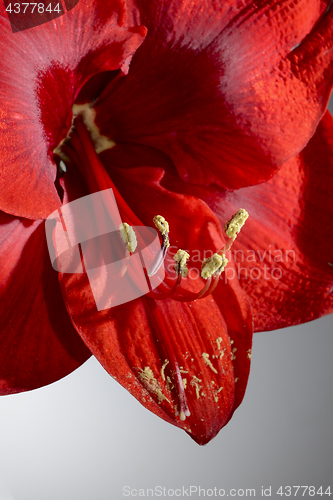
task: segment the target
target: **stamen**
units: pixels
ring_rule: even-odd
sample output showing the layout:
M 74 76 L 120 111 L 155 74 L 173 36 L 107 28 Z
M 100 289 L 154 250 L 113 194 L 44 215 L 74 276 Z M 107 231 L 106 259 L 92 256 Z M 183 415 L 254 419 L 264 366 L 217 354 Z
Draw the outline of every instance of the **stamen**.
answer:
M 152 276 L 156 274 L 162 265 L 165 259 L 167 252 L 168 248 L 170 245 L 168 233 L 169 233 L 169 225 L 167 221 L 162 216 L 158 215 L 153 218 L 154 224 L 160 233 L 162 238 L 162 247 L 157 254 L 153 262 L 148 271 L 148 277 Z
M 216 287 L 219 281 L 219 276 L 215 276 L 212 278 L 208 278 L 203 288 L 198 292 L 192 292 L 187 290 L 180 287 L 178 283 L 179 277 L 181 277 L 181 273 L 178 274 L 178 279 L 171 292 L 165 292 L 166 298 L 170 298 L 173 300 L 180 302 L 187 302 L 194 301 L 201 298 L 204 298 L 212 293 L 212 292 Z M 155 298 L 150 293 L 149 297 Z M 174 295 L 175 291 L 178 293 Z
M 222 256 L 225 252 L 229 251 L 232 245 L 248 217 L 249 215 L 247 211 L 243 209 L 239 209 L 238 211 L 230 220 L 226 222 L 225 226 L 225 230 L 227 235 L 229 239 L 226 243 L 217 253 Z
M 228 262 L 228 259 L 226 259 L 224 254 L 222 255 L 215 253 L 213 256 L 206 259 L 202 262 L 201 273 L 201 278 L 207 279 L 211 277 L 216 275 L 220 275 L 224 270 Z
M 245 222 L 249 216 L 248 212 L 244 209 L 239 209 L 236 214 L 234 214 L 230 220 L 225 223 L 225 229 L 226 233 L 229 238 L 235 238 L 239 233 Z
M 136 235 L 132 227 L 126 223 L 122 223 L 119 227 L 121 237 L 129 252 L 133 253 L 137 247 L 137 240 Z
M 117 278 L 128 272 L 134 283 L 141 289 L 141 283 L 138 277 L 142 271 L 137 261 L 129 265 L 129 254 L 134 252 L 137 246 L 137 238 L 131 226 L 144 226 L 126 203 L 120 194 L 96 153 L 96 136 L 92 142 L 87 127 L 94 136 L 91 124 L 94 120 L 89 117 L 86 109 L 78 109 L 78 115 L 73 122 L 69 137 L 65 139 L 57 149 L 61 152 L 78 168 L 92 193 L 112 188 L 116 201 L 117 206 L 113 207 L 111 199 L 108 210 L 119 209 L 121 220 L 128 220 L 129 224 L 125 223 L 121 224 L 119 228 L 122 239 L 126 246 L 125 258 L 121 269 Z M 219 276 L 223 271 L 228 262 L 224 254 L 229 250 L 238 233 L 248 217 L 246 210 L 241 209 L 224 225 L 229 239 L 226 244 L 210 258 L 203 261 L 201 271 L 201 277 L 207 281 L 199 292 L 191 292 L 181 286 L 181 279 L 189 274 L 186 262 L 190 255 L 183 250 L 178 250 L 174 257 L 177 276 L 176 282 L 171 276 L 166 275 L 164 280 L 154 292 L 150 289 L 148 296 L 156 300 L 169 298 L 182 302 L 186 302 L 206 297 L 213 292 L 219 281 Z M 162 242 L 161 248 L 155 257 L 153 263 L 148 270 L 144 269 L 146 276 L 150 277 L 157 273 L 163 264 L 170 246 L 169 237 L 169 224 L 162 215 L 156 215 L 153 220 L 156 227 L 161 234 Z M 139 243 L 144 244 L 140 235 L 138 235 Z M 62 161 L 59 168 L 63 169 Z M 109 147 L 115 144 L 110 143 Z M 119 248 L 120 253 L 123 248 Z
M 155 300 L 163 300 L 168 298 L 172 298 L 172 295 L 174 295 L 179 287 L 181 282 L 182 277 L 182 273 L 180 272 L 179 271 L 177 279 L 172 288 L 165 292 L 157 293 L 150 290 L 150 291 L 147 295 L 151 298 Z M 149 284 L 149 279 L 148 282 Z
M 126 246 L 125 259 L 123 258 L 124 248 L 121 241 L 117 242 L 118 249 L 122 266 L 115 279 L 120 279 L 127 273 L 140 290 L 143 286 L 139 277 L 144 270 L 150 292 L 146 295 L 146 287 L 144 299 L 150 306 L 156 327 L 156 334 L 165 351 L 167 362 L 162 365 L 161 376 L 165 380 L 164 371 L 169 361 L 171 366 L 169 374 L 173 377 L 175 385 L 170 390 L 176 391 L 176 402 L 178 398 L 179 419 L 183 421 L 190 413 L 187 402 L 184 383 L 175 350 L 167 326 L 157 306 L 157 300 L 170 298 L 181 302 L 187 302 L 206 297 L 214 291 L 219 282 L 219 277 L 228 263 L 224 253 L 228 250 L 248 217 L 248 213 L 244 209 L 240 209 L 225 225 L 226 233 L 230 239 L 223 248 L 202 263 L 201 275 L 206 281 L 204 285 L 199 292 L 192 292 L 181 287 L 182 278 L 188 276 L 187 260 L 191 257 L 186 251 L 179 249 L 174 257 L 177 276 L 176 280 L 167 275 L 156 291 L 152 291 L 152 286 L 147 276 L 152 276 L 157 273 L 164 261 L 170 246 L 169 235 L 169 224 L 160 214 L 154 217 L 154 223 L 162 238 L 161 248 L 157 254 L 151 267 L 147 271 L 141 258 L 141 264 L 134 259 L 134 263 L 130 262 L 130 256 L 137 248 L 137 237 L 132 226 L 144 226 L 141 222 L 123 199 L 97 155 L 100 151 L 114 146 L 114 142 L 100 135 L 98 129 L 94 127 L 94 115 L 85 107 L 73 111 L 78 114 L 73 123 L 69 138 L 65 139 L 54 152 L 60 155 L 63 160 L 70 162 L 69 167 L 76 166 L 80 172 L 91 193 L 112 189 L 115 199 L 111 197 L 107 204 L 107 213 L 120 213 L 121 219 L 130 222 L 120 224 L 119 229 L 122 240 Z M 204 361 L 214 371 L 207 354 L 203 353 Z M 164 396 L 153 386 L 160 402 Z M 139 245 L 144 244 L 143 238 L 138 232 Z M 60 167 L 66 173 L 66 167 L 61 160 Z M 142 371 L 146 376 L 149 366 Z M 83 255 L 80 247 L 81 260 L 83 265 Z M 151 381 L 151 377 L 149 372 L 147 382 Z
M 167 247 L 162 246 L 162 247 L 158 252 L 155 257 L 154 260 L 147 273 L 149 277 L 150 277 L 156 274 L 162 265 L 165 259 L 167 251 Z
M 186 277 L 188 273 L 188 269 L 186 265 L 187 261 L 190 257 L 190 256 L 186 251 L 179 249 L 178 249 L 176 254 L 175 254 L 173 258 L 176 262 L 174 268 L 177 273 L 177 274 L 181 273 L 182 277 Z
M 215 275 L 211 278 L 208 278 L 207 283 L 206 282 L 207 289 L 205 290 L 206 287 L 203 288 L 200 293 L 198 298 L 204 298 L 212 294 L 219 282 L 219 275 Z
M 180 286 L 182 276 L 187 275 L 186 261 L 189 257 L 188 253 L 182 250 L 178 250 L 173 259 L 178 260 L 179 257 L 179 264 L 176 264 L 175 268 L 178 274 L 177 280 L 171 288 L 164 292 L 151 292 L 147 295 L 155 300 L 170 298 L 180 302 L 187 302 L 196 300 L 201 298 L 205 298 L 213 292 L 218 284 L 219 280 L 219 275 L 222 273 L 228 262 L 224 255 L 214 254 L 211 258 L 207 259 L 203 262 L 203 267 L 202 272 L 204 272 L 204 277 L 207 281 L 202 289 L 198 292 L 192 292 L 182 288 Z M 165 281 L 160 285 L 166 287 Z
M 167 221 L 162 216 L 158 215 L 153 218 L 153 221 L 156 227 L 159 231 L 161 235 L 163 241 L 163 245 L 168 248 L 170 245 L 169 238 L 168 233 L 169 235 L 169 225 Z
M 173 258 L 177 261 L 174 267 L 177 273 L 177 279 L 173 287 L 165 292 L 155 293 L 151 291 L 149 295 L 152 299 L 159 300 L 164 299 L 172 297 L 176 292 L 180 285 L 182 277 L 186 277 L 188 270 L 186 266 L 186 262 L 190 255 L 183 250 L 179 249 Z M 149 277 L 152 274 L 149 274 L 150 270 L 147 273 Z

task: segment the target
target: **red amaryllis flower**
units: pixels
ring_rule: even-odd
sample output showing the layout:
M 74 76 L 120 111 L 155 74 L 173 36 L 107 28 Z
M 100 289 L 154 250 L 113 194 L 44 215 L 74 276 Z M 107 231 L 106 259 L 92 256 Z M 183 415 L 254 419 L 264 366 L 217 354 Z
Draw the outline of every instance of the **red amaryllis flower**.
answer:
M 2 185 L 0 196 L 1 210 L 1 391 L 5 394 L 28 390 L 50 383 L 77 368 L 92 352 L 110 374 L 156 415 L 186 430 L 200 445 L 210 441 L 230 418 L 244 396 L 250 363 L 253 308 L 256 330 L 271 329 L 313 319 L 332 310 L 331 206 L 333 129 L 331 116 L 324 114 L 332 84 L 332 11 L 328 1 L 293 1 L 199 2 L 153 2 L 94 4 L 82 1 L 63 17 L 27 31 L 13 34 L 2 8 L 1 27 L 4 57 L 1 64 L 2 123 L 0 136 Z M 55 148 L 60 144 L 67 161 L 66 175 L 60 180 L 65 202 L 112 187 L 123 222 L 136 226 L 151 226 L 154 215 L 162 214 L 170 224 L 171 244 L 192 254 L 189 275 L 180 285 L 170 277 L 153 293 L 114 308 L 98 312 L 86 274 L 59 274 L 52 269 L 46 246 L 43 219 L 61 205 L 62 190 L 56 180 Z M 251 212 L 247 233 L 239 236 L 228 255 L 228 271 L 205 285 L 198 276 L 202 259 L 224 247 L 227 240 L 221 227 L 240 206 Z M 72 105 L 90 102 L 82 117 L 77 118 L 67 140 L 63 142 L 72 126 Z M 117 144 L 97 155 L 102 135 Z

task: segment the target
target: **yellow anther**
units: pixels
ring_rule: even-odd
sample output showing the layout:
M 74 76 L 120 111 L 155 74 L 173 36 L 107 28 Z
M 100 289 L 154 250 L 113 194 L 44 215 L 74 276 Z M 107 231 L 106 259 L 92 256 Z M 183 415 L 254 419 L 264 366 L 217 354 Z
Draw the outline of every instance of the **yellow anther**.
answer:
M 137 246 L 137 241 L 135 233 L 132 227 L 126 223 L 122 223 L 121 225 L 120 223 L 119 229 L 121 237 L 129 252 L 133 253 L 135 250 Z
M 249 216 L 248 212 L 244 209 L 239 209 L 237 213 L 233 215 L 231 219 L 227 221 L 224 228 L 225 228 L 226 233 L 229 238 L 235 238 L 245 223 L 245 222 Z
M 228 259 L 226 259 L 224 253 L 222 256 L 216 253 L 211 257 L 206 259 L 202 262 L 201 273 L 201 277 L 205 279 L 207 279 L 214 275 L 220 275 L 224 270 L 228 262 Z
M 159 231 L 162 236 L 164 245 L 165 247 L 169 247 L 170 246 L 168 234 L 169 232 L 169 225 L 167 221 L 162 216 L 158 215 L 153 218 L 153 221 L 156 227 Z
M 175 266 L 174 267 L 177 273 L 181 272 L 182 276 L 182 277 L 186 277 L 188 273 L 188 269 L 186 266 L 187 261 L 190 257 L 190 256 L 186 251 L 179 249 L 178 249 L 176 254 L 173 257 L 176 262 Z

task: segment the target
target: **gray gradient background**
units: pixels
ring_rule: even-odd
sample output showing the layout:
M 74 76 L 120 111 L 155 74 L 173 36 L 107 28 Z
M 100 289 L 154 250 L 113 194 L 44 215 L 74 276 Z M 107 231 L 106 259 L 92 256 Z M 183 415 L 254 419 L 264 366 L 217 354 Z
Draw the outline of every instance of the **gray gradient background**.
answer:
M 256 488 L 256 497 L 261 498 L 261 487 L 271 486 L 274 493 L 279 486 L 296 485 L 331 486 L 333 493 L 333 363 L 333 314 L 308 324 L 272 332 L 255 334 L 252 361 L 252 369 L 245 399 L 231 421 L 212 442 L 201 448 L 182 431 L 162 421 L 142 407 L 136 400 L 107 375 L 95 359 L 91 359 L 76 372 L 50 386 L 27 393 L 0 398 L 0 500 L 121 500 L 123 486 L 134 488 L 153 488 L 157 485 L 168 488 L 199 486 L 203 488 Z M 272 498 L 282 498 L 272 493 Z

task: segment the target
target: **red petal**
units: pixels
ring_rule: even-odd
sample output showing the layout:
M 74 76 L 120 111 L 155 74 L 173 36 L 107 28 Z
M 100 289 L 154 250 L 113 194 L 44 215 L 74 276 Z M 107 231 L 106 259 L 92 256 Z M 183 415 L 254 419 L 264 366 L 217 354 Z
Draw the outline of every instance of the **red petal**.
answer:
M 13 33 L 7 20 L 4 5 L 0 5 L 0 46 L 2 54 L 0 64 L 0 91 L 2 98 L 1 112 L 0 163 L 1 177 L 0 208 L 6 212 L 30 218 L 45 218 L 61 204 L 54 185 L 56 169 L 52 159 L 52 151 L 66 135 L 71 125 L 73 103 L 83 84 L 96 73 L 121 68 L 125 73 L 132 55 L 142 41 L 145 30 L 139 27 L 129 28 L 126 19 L 126 11 L 121 0 L 113 0 L 106 5 L 103 1 L 88 2 L 87 0 L 80 0 L 79 5 L 62 17 L 26 31 Z
M 123 148 L 121 145 L 103 154 L 104 164 L 109 166 L 110 175 L 119 187 L 125 199 L 139 217 L 147 225 L 152 225 L 153 215 L 160 214 L 165 215 L 170 225 L 171 247 L 175 249 L 179 248 L 186 249 L 192 257 L 190 266 L 200 271 L 202 260 L 223 246 L 224 242 L 219 224 L 217 219 L 204 202 L 193 196 L 176 194 L 162 187 L 160 183 L 163 179 L 164 169 L 138 168 L 138 164 L 145 162 L 151 165 L 154 163 L 169 170 L 171 161 L 155 150 L 126 144 Z M 238 407 L 242 400 L 245 392 L 250 365 L 251 351 L 252 312 L 246 293 L 242 289 L 234 272 L 227 281 L 222 274 L 222 281 L 214 293 L 212 298 L 219 308 L 226 323 L 229 337 L 233 343 L 232 348 L 237 350 L 237 354 L 232 355 L 236 382 L 234 410 Z M 115 169 L 118 162 L 128 170 Z M 231 272 L 234 268 L 232 261 L 228 265 Z M 129 164 L 135 165 L 136 169 L 128 169 Z M 229 211 L 229 217 L 235 212 Z M 144 204 L 142 200 L 150 200 Z M 203 303 L 199 300 L 199 306 Z
M 148 28 L 147 38 L 134 57 L 129 75 L 112 84 L 96 106 L 98 111 L 98 123 L 104 133 L 116 141 L 134 142 L 155 147 L 167 153 L 173 160 L 182 179 L 192 183 L 206 185 L 213 182 L 227 189 L 234 189 L 268 180 L 280 166 L 304 147 L 313 133 L 325 109 L 333 80 L 332 9 L 324 16 L 329 1 L 290 0 L 250 2 L 222 1 L 203 6 L 199 0 L 146 2 L 142 0 L 138 2 L 143 21 Z
M 65 376 L 80 366 L 91 354 L 78 336 L 70 321 L 64 305 L 57 280 L 57 273 L 52 269 L 46 245 L 44 223 L 22 220 L 0 212 L 0 299 L 1 303 L 0 326 L 0 395 L 9 394 L 34 389 L 51 383 Z
M 216 189 L 206 190 L 187 187 L 191 192 L 205 199 L 222 223 L 240 207 L 247 209 L 250 215 L 245 227 L 237 238 L 232 248 L 232 254 L 240 284 L 252 300 L 256 331 L 265 331 L 302 323 L 309 321 L 333 312 L 333 225 L 332 197 L 333 193 L 333 120 L 328 111 L 316 132 L 316 133 L 302 153 L 286 163 L 274 177 L 264 184 L 242 189 L 233 193 L 226 193 Z M 231 277 L 231 271 L 226 270 L 226 275 Z M 175 189 L 175 179 L 170 179 Z
M 156 302 L 146 297 L 106 310 L 98 311 L 86 275 L 61 274 L 60 282 L 67 309 L 78 332 L 89 348 L 107 371 L 146 407 L 165 420 L 184 429 L 200 444 L 204 444 L 214 437 L 231 416 L 243 397 L 250 368 L 249 351 L 251 347 L 252 327 L 252 318 L 247 299 L 235 282 L 219 285 L 215 295 L 189 304 L 176 302 L 170 299 Z M 165 215 L 171 226 L 171 237 L 177 247 L 195 250 L 203 257 L 203 251 L 220 248 L 222 241 L 218 222 L 205 203 L 193 197 L 177 195 L 162 188 L 159 182 L 163 172 L 159 169 L 143 168 L 121 170 L 112 169 L 112 177 L 121 189 L 121 193 L 144 223 L 152 226 L 152 216 L 158 213 Z M 186 382 L 185 392 L 191 415 L 182 422 L 176 414 L 179 409 L 177 391 L 166 378 L 174 385 L 172 361 L 162 368 L 168 356 L 160 335 L 165 328 Z M 154 378 L 146 382 L 142 374 L 145 369 L 152 373 Z M 204 353 L 209 355 L 210 365 L 204 361 Z M 70 189 L 70 181 L 67 175 L 67 189 Z M 234 342 L 230 343 L 229 334 Z M 224 312 L 230 306 L 232 310 Z

